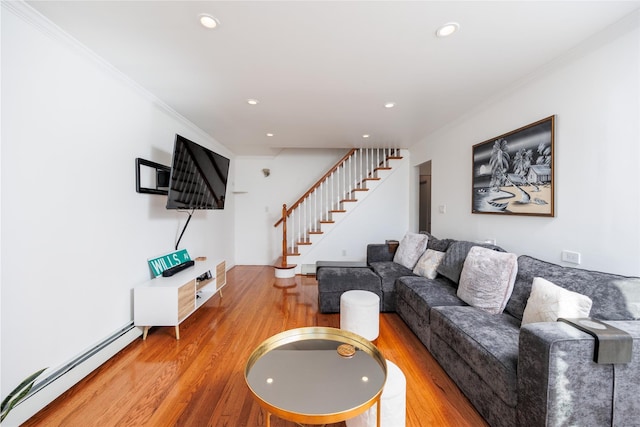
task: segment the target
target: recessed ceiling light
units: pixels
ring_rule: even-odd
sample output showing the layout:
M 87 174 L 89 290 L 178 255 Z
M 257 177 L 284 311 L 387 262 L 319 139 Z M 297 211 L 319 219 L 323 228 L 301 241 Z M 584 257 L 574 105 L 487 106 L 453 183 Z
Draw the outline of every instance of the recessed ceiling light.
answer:
M 252 105 L 256 105 L 260 102 L 256 99 L 248 99 L 247 102 L 248 104 Z
M 371 136 L 368 134 L 364 134 L 363 133 L 362 138 L 368 138 Z
M 459 28 L 460 26 L 458 23 L 452 22 L 450 23 L 445 24 L 437 29 L 436 34 L 437 37 L 446 37 L 451 35 L 456 32 Z
M 396 105 L 395 104 L 394 102 L 388 102 L 384 104 L 384 107 L 387 108 L 392 108 Z
M 271 137 L 275 136 L 274 135 L 273 133 L 267 133 L 266 136 Z
M 209 29 L 213 29 L 217 27 L 219 25 L 219 21 L 214 17 L 208 14 L 200 14 L 199 16 L 199 20 L 202 26 Z

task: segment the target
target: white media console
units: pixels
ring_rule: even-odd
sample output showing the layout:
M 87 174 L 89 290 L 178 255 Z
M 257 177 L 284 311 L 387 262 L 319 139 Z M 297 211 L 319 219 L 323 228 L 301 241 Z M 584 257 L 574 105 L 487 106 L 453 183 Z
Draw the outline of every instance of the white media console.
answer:
M 195 265 L 168 277 L 159 276 L 144 283 L 134 288 L 134 326 L 143 327 L 143 339 L 146 339 L 148 331 L 152 326 L 175 326 L 176 339 L 179 339 L 179 324 L 208 300 L 226 284 L 226 268 L 225 261 L 212 262 L 204 261 L 196 261 Z M 207 272 L 211 272 L 211 278 L 202 281 L 196 280 Z

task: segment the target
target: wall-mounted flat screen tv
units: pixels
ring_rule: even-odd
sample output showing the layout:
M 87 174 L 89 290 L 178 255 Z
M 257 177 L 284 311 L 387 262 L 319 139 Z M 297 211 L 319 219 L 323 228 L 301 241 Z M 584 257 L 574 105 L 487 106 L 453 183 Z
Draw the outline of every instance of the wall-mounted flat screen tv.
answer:
M 167 209 L 183 209 L 187 210 L 200 209 L 223 209 L 225 204 L 227 180 L 229 169 L 229 159 L 189 140 L 176 134 L 171 168 L 167 204 Z

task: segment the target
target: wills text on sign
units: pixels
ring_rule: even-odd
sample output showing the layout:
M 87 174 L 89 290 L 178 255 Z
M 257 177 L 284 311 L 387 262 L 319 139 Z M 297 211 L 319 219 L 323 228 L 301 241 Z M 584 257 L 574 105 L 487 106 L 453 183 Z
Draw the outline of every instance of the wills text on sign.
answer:
M 186 249 L 182 249 L 159 257 L 153 258 L 148 260 L 149 265 L 155 277 L 161 275 L 163 271 L 181 264 L 191 260 L 189 255 Z

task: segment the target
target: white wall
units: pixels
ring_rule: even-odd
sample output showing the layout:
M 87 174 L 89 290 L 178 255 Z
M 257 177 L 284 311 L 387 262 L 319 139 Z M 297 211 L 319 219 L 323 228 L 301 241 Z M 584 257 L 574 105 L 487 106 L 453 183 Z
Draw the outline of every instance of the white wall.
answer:
M 12 5 L 2 2 L 2 62 L 1 207 L 1 366 L 2 376 L 1 393 L 3 397 L 24 378 L 41 367 L 58 367 L 132 321 L 132 287 L 151 278 L 146 259 L 171 251 L 177 235 L 185 220 L 185 215 L 165 209 L 166 196 L 135 193 L 134 158 L 140 157 L 169 165 L 175 134 L 179 133 L 228 157 L 232 157 L 229 151 L 163 105 L 32 12 L 23 4 Z M 179 247 L 188 249 L 192 257 L 201 255 L 226 259 L 228 268 L 234 264 L 233 225 L 233 201 L 231 197 L 224 211 L 196 212 Z
M 272 264 L 281 254 L 282 227 L 272 227 L 281 216 L 282 204 L 291 205 L 346 154 L 347 150 L 323 149 L 285 149 L 279 155 L 272 157 L 236 157 L 235 189 L 247 192 L 235 195 L 236 217 L 236 264 Z M 391 176 L 392 182 L 377 189 L 373 197 L 365 199 L 366 207 L 359 208 L 349 214 L 348 221 L 340 225 L 340 229 L 331 233 L 330 238 L 323 240 L 321 249 L 317 249 L 316 256 L 330 260 L 343 260 L 363 259 L 367 243 L 401 237 L 407 231 L 408 210 L 404 208 L 408 203 L 408 164 Z M 270 168 L 272 174 L 266 179 L 262 173 L 262 168 Z M 291 258 L 290 263 L 298 263 L 297 258 Z M 342 250 L 348 254 L 343 257 Z
M 622 21 L 619 27 L 606 30 L 532 78 L 454 123 L 410 147 L 413 166 L 432 159 L 432 229 L 435 236 L 477 240 L 496 238 L 498 244 L 515 253 L 526 254 L 561 264 L 561 250 L 568 249 L 582 254 L 581 268 L 600 270 L 629 275 L 640 275 L 640 111 L 640 14 L 636 14 Z M 551 115 L 556 115 L 555 158 L 556 218 L 528 217 L 471 214 L 471 146 Z M 439 205 L 446 205 L 446 214 L 439 213 Z
M 304 256 L 291 258 L 290 263 L 300 263 L 304 265 L 314 265 L 318 260 L 331 261 L 366 261 L 366 246 L 370 243 L 383 243 L 388 239 L 400 240 L 409 229 L 409 196 L 410 192 L 409 179 L 411 169 L 408 157 L 409 151 L 403 150 L 403 160 L 392 160 L 390 164 L 393 170 L 381 172 L 388 175 L 377 185 L 372 183 L 370 192 L 356 194 L 358 202 L 355 206 L 350 208 L 341 221 L 337 221 L 335 225 L 323 226 L 325 233 L 319 241 L 310 246 L 301 248 L 306 251 Z
M 245 192 L 235 194 L 236 218 L 236 264 L 253 265 L 272 265 L 281 254 L 281 228 L 272 226 L 281 218 L 282 204 L 290 206 L 329 169 L 334 165 L 347 153 L 347 149 L 283 149 L 277 156 L 240 156 L 236 157 L 235 182 L 234 189 Z M 270 175 L 266 178 L 262 172 L 263 167 L 270 169 Z

